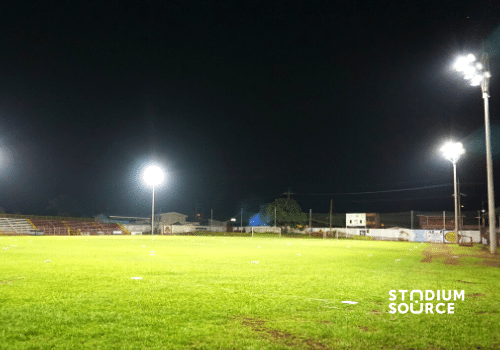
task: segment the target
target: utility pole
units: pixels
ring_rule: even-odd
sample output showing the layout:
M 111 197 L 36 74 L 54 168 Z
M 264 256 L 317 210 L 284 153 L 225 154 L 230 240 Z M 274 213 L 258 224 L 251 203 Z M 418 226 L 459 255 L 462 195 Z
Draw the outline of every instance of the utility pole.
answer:
M 213 209 L 211 209 L 211 213 L 210 226 L 210 232 L 212 230 L 213 218 Z
M 309 236 L 311 236 L 312 230 L 312 209 L 310 209 L 309 216 L 310 216 L 309 219 Z
M 275 210 L 273 211 L 275 211 L 274 215 L 275 213 L 274 222 L 274 226 L 276 229 L 276 223 L 277 209 L 275 204 Z
M 411 230 L 413 230 L 413 220 L 414 222 L 413 210 L 411 210 Z
M 482 243 L 481 232 L 481 212 L 482 211 L 478 210 L 478 230 L 480 234 L 480 243 Z
M 482 205 L 481 216 L 482 219 L 481 232 L 486 228 L 485 224 L 486 224 L 485 220 L 485 216 L 484 201 L 481 201 Z M 487 235 L 487 242 L 489 242 L 489 238 Z
M 332 222 L 332 209 L 333 201 L 331 198 L 330 208 L 329 223 L 329 232 L 331 236 Z
M 242 220 L 243 212 L 243 208 L 241 208 L 240 223 L 240 230 L 242 233 Z
M 462 195 L 464 197 L 468 196 L 465 194 L 460 192 L 460 183 L 458 178 L 457 177 L 458 195 L 458 221 L 459 219 L 458 227 L 458 231 L 461 232 L 462 230 L 463 222 L 463 218 L 461 214 L 462 207 L 461 202 Z

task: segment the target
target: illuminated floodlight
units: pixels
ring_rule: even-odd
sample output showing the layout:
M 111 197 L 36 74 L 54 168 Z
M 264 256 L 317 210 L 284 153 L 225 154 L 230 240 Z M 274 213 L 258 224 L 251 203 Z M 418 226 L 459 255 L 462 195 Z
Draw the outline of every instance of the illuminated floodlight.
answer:
M 473 54 L 469 54 L 466 56 L 466 60 L 469 62 L 473 62 L 477 59 L 476 58 Z
M 469 65 L 469 63 L 466 57 L 462 56 L 457 59 L 454 65 L 455 70 L 459 71 L 464 71 Z
M 465 153 L 465 149 L 463 147 L 462 143 L 458 142 L 452 142 L 450 141 L 445 144 L 441 149 L 441 151 L 446 159 L 450 161 L 454 164 L 456 164 L 456 163 L 460 157 L 461 156 Z
M 466 56 L 462 56 L 457 59 L 454 65 L 455 70 L 459 72 L 463 73 L 464 79 L 469 81 L 470 85 L 475 86 L 479 86 L 482 82 L 491 77 L 491 74 L 487 71 L 483 71 L 484 67 L 480 62 L 476 62 L 476 58 L 473 54 L 469 54 Z
M 482 75 L 474 75 L 470 80 L 470 85 L 473 86 L 479 86 L 484 78 L 484 76 Z
M 152 165 L 146 168 L 143 176 L 146 183 L 151 186 L 155 186 L 160 184 L 163 182 L 164 178 L 164 172 L 158 166 Z

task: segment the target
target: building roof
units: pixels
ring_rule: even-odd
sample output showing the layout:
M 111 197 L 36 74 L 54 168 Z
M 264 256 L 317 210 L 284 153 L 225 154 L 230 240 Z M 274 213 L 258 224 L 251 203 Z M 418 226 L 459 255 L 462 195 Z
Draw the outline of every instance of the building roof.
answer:
M 174 214 L 183 216 L 187 217 L 188 215 L 183 214 L 175 212 L 170 212 L 166 213 L 162 213 L 159 215 L 165 215 Z

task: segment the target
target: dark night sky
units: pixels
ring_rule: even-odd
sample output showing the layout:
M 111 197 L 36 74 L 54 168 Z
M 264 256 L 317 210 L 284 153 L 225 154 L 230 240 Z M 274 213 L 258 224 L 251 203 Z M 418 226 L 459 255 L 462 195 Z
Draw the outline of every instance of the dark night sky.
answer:
M 279 197 L 289 188 L 305 211 L 328 212 L 331 198 L 336 212 L 383 212 L 413 210 L 452 210 L 452 165 L 438 154 L 440 144 L 451 137 L 463 141 L 468 153 L 458 164 L 467 210 L 478 210 L 486 196 L 486 183 L 483 106 L 480 89 L 469 86 L 450 68 L 457 54 L 480 49 L 482 39 L 488 40 L 500 23 L 496 2 L 418 1 L 175 1 L 112 2 L 20 2 L 1 11 L 0 56 L 0 203 L 7 211 L 28 214 L 52 214 L 47 203 L 62 194 L 79 203 L 82 215 L 94 215 L 103 212 L 114 215 L 149 215 L 151 193 L 138 176 L 145 162 L 156 158 L 168 172 L 168 183 L 157 189 L 157 209 L 192 214 L 196 203 L 206 216 L 214 208 L 214 218 L 224 220 L 238 212 L 243 203 L 250 211 Z M 491 58 L 491 110 L 492 132 L 500 143 L 498 56 Z M 424 190 L 346 195 L 341 193 L 374 192 L 448 184 Z M 500 174 L 499 157 L 495 157 L 495 174 Z

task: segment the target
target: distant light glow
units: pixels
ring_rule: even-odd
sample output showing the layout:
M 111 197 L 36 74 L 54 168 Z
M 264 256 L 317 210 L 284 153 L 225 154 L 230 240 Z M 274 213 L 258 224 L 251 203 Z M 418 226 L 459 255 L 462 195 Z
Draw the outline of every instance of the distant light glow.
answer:
M 442 152 L 444 157 L 448 160 L 455 164 L 462 155 L 465 154 L 465 150 L 461 142 L 450 142 L 452 141 L 448 142 L 441 148 L 441 152 Z
M 145 169 L 143 177 L 146 183 L 151 186 L 155 186 L 160 184 L 163 182 L 164 178 L 164 173 L 161 168 L 155 165 L 150 165 L 152 166 L 149 166 Z

